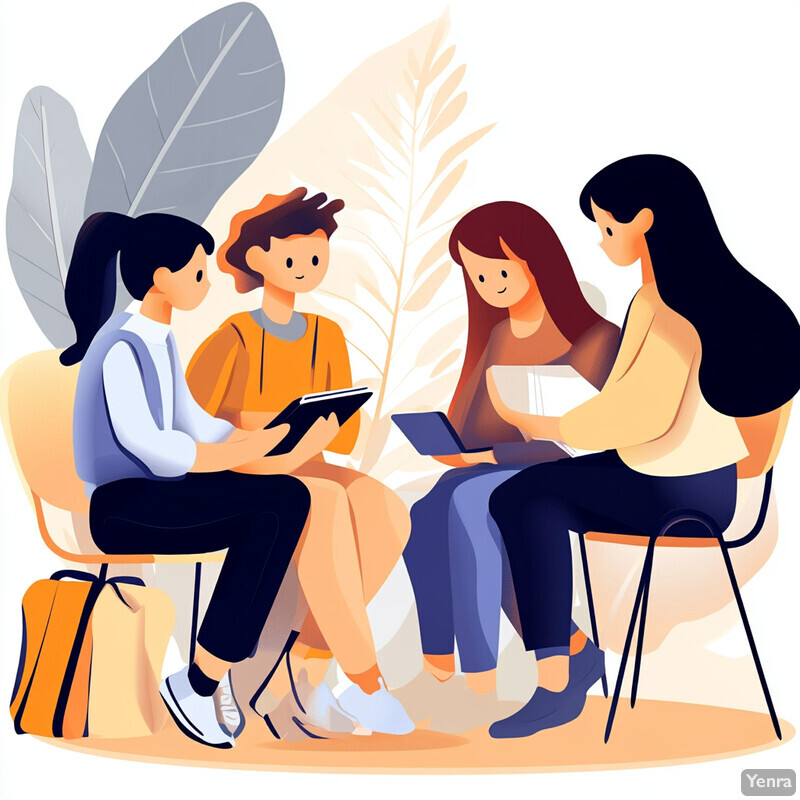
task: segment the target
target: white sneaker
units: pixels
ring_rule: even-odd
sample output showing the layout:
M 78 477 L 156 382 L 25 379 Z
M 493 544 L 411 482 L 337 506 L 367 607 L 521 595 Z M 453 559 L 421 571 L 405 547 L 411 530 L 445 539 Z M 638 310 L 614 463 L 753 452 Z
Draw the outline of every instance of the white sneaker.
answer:
M 295 691 L 290 691 L 274 709 L 263 717 L 274 737 L 287 741 L 299 741 L 311 738 L 339 738 L 343 735 L 368 735 L 371 731 L 366 731 L 360 726 L 357 720 L 342 709 L 328 686 L 324 682 L 315 688 L 308 680 L 306 669 L 301 669 L 295 682 Z
M 345 733 L 352 733 L 359 728 L 359 721 L 342 707 L 336 699 L 327 684 L 323 683 L 313 689 L 313 690 L 303 702 L 306 717 L 310 723 L 316 727 L 332 732 Z
M 230 748 L 234 746 L 234 740 L 231 735 L 223 731 L 217 719 L 214 701 L 211 696 L 206 697 L 196 694 L 189 683 L 187 666 L 162 681 L 159 690 L 162 698 L 175 722 L 185 735 L 194 740 L 206 745 L 219 748 Z
M 361 726 L 374 732 L 398 735 L 404 735 L 413 732 L 415 727 L 402 705 L 386 688 L 383 678 L 379 678 L 380 689 L 372 694 L 368 694 L 355 684 L 344 690 L 338 699 L 339 705 L 345 712 L 357 719 Z
M 224 731 L 236 738 L 240 735 L 245 726 L 245 718 L 234 694 L 229 670 L 221 680 L 217 689 L 213 695 L 216 717 L 218 722 Z

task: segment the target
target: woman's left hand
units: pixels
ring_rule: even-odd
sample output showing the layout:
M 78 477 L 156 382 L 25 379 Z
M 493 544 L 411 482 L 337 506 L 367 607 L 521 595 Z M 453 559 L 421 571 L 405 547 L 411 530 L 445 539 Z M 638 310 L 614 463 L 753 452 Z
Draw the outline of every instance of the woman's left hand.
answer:
M 531 438 L 560 441 L 559 418 L 555 417 L 539 415 L 533 415 L 511 409 L 502 399 L 490 368 L 486 372 L 486 381 L 488 393 L 491 401 L 499 416 L 509 424 L 528 434 Z

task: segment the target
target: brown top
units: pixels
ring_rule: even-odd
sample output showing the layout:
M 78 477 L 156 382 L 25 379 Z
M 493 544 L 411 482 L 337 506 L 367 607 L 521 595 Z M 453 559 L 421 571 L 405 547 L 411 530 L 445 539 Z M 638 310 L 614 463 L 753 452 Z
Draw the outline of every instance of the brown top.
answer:
M 540 326 L 532 335 L 522 338 L 513 335 L 510 320 L 505 320 L 494 327 L 482 356 L 465 386 L 451 415 L 451 421 L 467 448 L 493 448 L 497 463 L 531 463 L 563 456 L 565 452 L 551 442 L 539 441 L 526 442 L 519 429 L 504 421 L 497 413 L 488 394 L 485 373 L 488 368 L 495 365 L 569 365 L 597 388 L 602 388 L 614 362 L 620 332 L 616 325 L 601 319 L 591 327 L 572 345 L 561 333 L 549 315 L 545 314 Z

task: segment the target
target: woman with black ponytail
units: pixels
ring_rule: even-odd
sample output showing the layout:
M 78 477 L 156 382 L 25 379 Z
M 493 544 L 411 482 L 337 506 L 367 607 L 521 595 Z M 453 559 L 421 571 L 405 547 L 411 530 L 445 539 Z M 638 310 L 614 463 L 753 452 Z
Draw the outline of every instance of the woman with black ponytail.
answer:
M 217 721 L 212 696 L 232 663 L 246 658 L 254 648 L 305 525 L 309 507 L 309 492 L 298 479 L 285 475 L 318 450 L 318 439 L 329 434 L 330 423 L 322 419 L 289 455 L 264 457 L 288 431 L 287 425 L 268 430 L 244 431 L 207 414 L 195 403 L 187 387 L 170 324 L 173 309 L 193 310 L 208 293 L 207 257 L 214 249 L 213 237 L 201 226 L 177 216 L 153 213 L 133 219 L 116 213 L 97 213 L 88 218 L 78 234 L 66 285 L 66 305 L 75 326 L 77 341 L 60 356 L 65 365 L 81 362 L 74 411 L 75 464 L 90 497 L 90 530 L 102 552 L 168 554 L 228 551 L 199 633 L 194 663 L 163 681 L 160 692 L 175 721 L 187 735 L 209 746 L 233 747 L 234 738 Z M 118 260 L 123 284 L 141 306 L 138 312 L 112 315 L 115 304 Z M 269 474 L 253 475 L 230 471 L 261 458 Z
M 604 452 L 527 468 L 496 489 L 490 498 L 490 512 L 498 524 L 509 558 L 525 645 L 537 654 L 539 689 L 518 713 L 490 727 L 494 738 L 525 736 L 569 722 L 581 713 L 589 687 L 604 675 L 603 655 L 582 633 L 569 637 L 573 592 L 569 533 L 596 530 L 654 537 L 673 514 L 689 509 L 725 531 L 734 516 L 737 474 L 751 478 L 773 457 L 791 401 L 800 386 L 800 327 L 789 306 L 734 259 L 722 238 L 697 176 L 677 160 L 659 155 L 640 155 L 619 160 L 593 176 L 580 195 L 581 210 L 600 227 L 603 251 L 619 267 L 641 263 L 643 285 L 631 302 L 616 362 L 600 394 L 560 418 L 515 413 L 503 404 L 488 375 L 489 391 L 499 415 L 536 439 L 555 439 L 579 449 Z

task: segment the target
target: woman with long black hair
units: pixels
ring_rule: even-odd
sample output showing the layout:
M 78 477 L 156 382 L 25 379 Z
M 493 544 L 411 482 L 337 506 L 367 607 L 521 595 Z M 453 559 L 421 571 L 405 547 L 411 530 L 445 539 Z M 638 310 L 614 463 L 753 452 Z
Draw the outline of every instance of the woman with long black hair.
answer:
M 287 432 L 288 425 L 249 433 L 208 415 L 193 401 L 184 378 L 170 324 L 173 309 L 192 310 L 202 302 L 208 292 L 207 257 L 214 249 L 213 237 L 201 226 L 177 216 L 154 213 L 132 218 L 111 212 L 94 214 L 85 221 L 77 237 L 66 286 L 66 305 L 75 326 L 77 342 L 60 355 L 65 366 L 81 362 L 74 411 L 75 464 L 90 497 L 90 531 L 102 552 L 171 554 L 228 551 L 200 630 L 193 663 L 162 682 L 161 694 L 172 716 L 186 735 L 212 747 L 232 747 L 234 738 L 218 724 L 212 695 L 232 663 L 246 658 L 254 648 L 306 523 L 310 495 L 299 480 L 282 474 L 254 475 L 229 471 L 265 456 Z M 318 446 L 332 430 L 328 421 L 320 421 L 290 455 L 266 458 L 272 473 L 286 473 L 308 458 L 307 449 Z M 112 315 L 116 297 L 118 259 L 123 285 L 141 305 L 139 312 Z
M 661 155 L 639 155 L 617 161 L 593 176 L 579 198 L 583 213 L 599 225 L 604 253 L 619 267 L 641 262 L 643 285 L 631 302 L 618 355 L 605 386 L 596 397 L 559 418 L 517 414 L 505 406 L 488 376 L 489 391 L 499 414 L 537 439 L 557 439 L 579 449 L 604 451 L 597 454 L 529 467 L 494 490 L 489 509 L 499 527 L 508 553 L 526 649 L 536 651 L 539 686 L 530 701 L 515 715 L 495 723 L 489 731 L 496 738 L 525 736 L 566 723 L 581 714 L 588 688 L 602 676 L 602 655 L 590 642 L 570 658 L 572 575 L 569 531 L 601 530 L 634 535 L 656 535 L 667 516 L 684 508 L 708 517 L 723 530 L 731 523 L 735 507 L 737 470 L 758 448 L 771 447 L 781 410 L 800 388 L 800 327 L 790 308 L 771 290 L 739 264 L 725 246 L 698 178 L 680 162 Z

